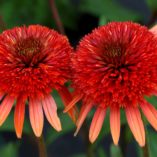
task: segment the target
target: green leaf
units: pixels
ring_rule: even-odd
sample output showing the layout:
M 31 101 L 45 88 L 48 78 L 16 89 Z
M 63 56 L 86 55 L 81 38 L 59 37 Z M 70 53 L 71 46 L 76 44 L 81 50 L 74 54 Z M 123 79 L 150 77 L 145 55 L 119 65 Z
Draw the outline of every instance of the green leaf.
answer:
M 98 147 L 98 157 L 107 157 L 106 153 L 105 152 L 103 147 Z
M 46 25 L 50 25 L 54 26 L 54 22 L 52 18 L 52 16 L 48 1 L 38 0 L 31 1 L 25 0 L 21 1 L 17 0 L 9 0 L 7 1 L 3 1 L 0 6 L 0 13 L 3 18 L 3 19 L 7 26 L 7 28 L 10 28 L 21 25 L 39 24 Z M 52 20 L 50 20 L 51 18 Z
M 15 143 L 10 143 L 6 144 L 1 147 L 0 148 L 0 156 L 3 157 L 17 157 L 18 155 L 18 145 Z
M 109 21 L 127 21 L 125 20 L 137 21 L 141 19 L 141 16 L 137 13 L 134 11 L 132 11 L 121 6 L 119 4 L 112 0 L 88 0 L 84 1 L 82 0 L 80 6 L 80 11 L 93 14 L 94 15 L 98 17 L 103 16 Z
M 157 8 L 157 0 L 146 0 L 146 2 L 148 5 L 152 10 L 156 10 Z
M 157 109 L 157 97 L 156 96 L 153 96 L 149 97 L 145 97 L 146 100 L 151 104 L 153 104 Z
M 54 98 L 57 105 L 57 108 L 62 111 L 63 111 L 64 107 L 63 103 L 61 99 L 61 98 L 56 90 L 54 90 L 52 94 L 53 98 Z
M 156 157 L 157 151 L 157 146 L 156 148 L 157 144 L 156 146 L 157 138 L 157 134 L 154 130 L 150 129 L 147 129 L 147 140 L 148 144 L 147 142 L 149 153 L 149 157 Z
M 141 147 L 138 146 L 136 147 L 137 151 L 137 156 L 139 157 L 143 157 L 143 151 Z
M 116 146 L 112 144 L 110 148 L 110 151 L 111 157 L 122 157 L 122 153 L 119 146 Z
M 109 22 L 108 21 L 104 15 L 103 15 L 99 17 L 99 26 L 105 25 Z
M 63 130 L 60 132 L 56 132 L 56 130 L 54 130 L 51 126 L 50 128 L 47 132 L 46 135 L 47 135 L 45 139 L 46 139 L 46 144 L 48 145 L 55 141 L 56 139 L 65 134 L 73 130 L 74 130 L 75 126 L 71 119 L 70 118 L 67 114 L 63 114 L 63 113 L 60 115 L 59 116 L 61 120 L 62 128 Z

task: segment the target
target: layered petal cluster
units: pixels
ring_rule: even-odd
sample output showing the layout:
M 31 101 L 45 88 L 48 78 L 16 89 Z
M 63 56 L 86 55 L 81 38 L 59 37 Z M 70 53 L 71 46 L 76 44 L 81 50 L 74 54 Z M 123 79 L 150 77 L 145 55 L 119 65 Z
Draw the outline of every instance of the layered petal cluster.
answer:
M 110 110 L 110 128 L 114 143 L 118 144 L 120 133 L 120 109 L 122 108 L 125 112 L 128 123 L 133 134 L 140 146 L 145 146 L 145 132 L 139 109 L 141 109 L 146 117 L 153 127 L 157 130 L 157 110 L 143 98 L 145 96 L 149 96 L 157 93 L 157 67 L 156 63 L 157 59 L 157 42 L 152 33 L 147 28 L 135 23 L 127 22 L 112 22 L 104 26 L 102 26 L 96 29 L 91 33 L 85 36 L 80 42 L 72 59 L 73 81 L 73 85 L 76 90 L 74 98 L 65 110 L 65 112 L 72 108 L 81 98 L 83 102 L 78 120 L 76 124 L 77 126 L 76 134 L 77 134 L 87 115 L 93 107 L 96 109 L 90 128 L 89 134 L 89 138 L 91 142 L 95 141 L 102 127 L 107 108 Z
M 1 102 L 0 107 L 0 125 L 2 125 L 12 108 L 15 103 L 14 123 L 17 136 L 21 138 L 24 120 L 25 110 L 25 105 L 28 104 L 29 106 L 29 115 L 31 124 L 34 132 L 36 136 L 40 136 L 42 132 L 44 119 L 44 112 L 46 117 L 49 122 L 57 131 L 61 131 L 61 124 L 57 114 L 57 107 L 55 102 L 51 94 L 52 89 L 58 91 L 65 105 L 69 102 L 72 98 L 68 90 L 64 86 L 65 82 L 69 79 L 70 74 L 70 70 L 69 65 L 71 54 L 73 50 L 65 36 L 61 35 L 55 31 L 43 26 L 37 25 L 32 25 L 25 27 L 26 26 L 13 28 L 13 29 L 4 31 L 0 36 L 0 98 Z M 73 110 L 71 110 L 69 114 L 74 120 Z

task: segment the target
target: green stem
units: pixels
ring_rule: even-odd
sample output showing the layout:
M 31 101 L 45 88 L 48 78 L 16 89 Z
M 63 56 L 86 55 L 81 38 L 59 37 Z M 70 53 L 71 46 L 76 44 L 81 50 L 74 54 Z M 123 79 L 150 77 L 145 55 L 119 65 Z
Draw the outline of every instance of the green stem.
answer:
M 143 157 L 149 157 L 149 153 L 147 141 L 146 142 L 146 143 L 144 147 L 142 148 L 143 152 Z
M 120 147 L 122 151 L 123 156 L 125 157 L 126 155 L 126 148 L 128 144 L 128 139 L 127 141 L 126 136 L 128 129 L 127 131 L 127 126 L 126 125 L 122 125 L 121 128 L 121 136 L 120 143 Z
M 142 120 L 144 123 L 144 125 L 146 136 L 145 146 L 142 148 L 143 153 L 143 157 L 149 157 L 150 155 L 149 156 L 149 152 L 148 139 L 149 141 L 148 136 L 148 132 L 146 124 L 146 121 L 143 114 L 142 115 Z
M 38 138 L 36 138 L 36 139 L 38 147 L 39 157 L 47 157 L 47 153 L 45 144 L 43 136 L 42 136 Z
M 4 21 L 3 22 L 3 18 L 4 17 L 0 16 L 0 30 L 3 31 L 6 29 L 6 25 Z
M 86 157 L 95 157 L 93 144 L 90 143 L 88 133 L 89 135 L 89 132 L 85 121 L 84 124 L 81 129 L 81 133 L 84 143 L 85 141 L 86 147 Z
M 59 15 L 58 10 L 55 3 L 55 0 L 50 0 L 51 11 L 55 22 L 58 30 L 61 34 L 65 34 L 64 28 L 61 20 Z

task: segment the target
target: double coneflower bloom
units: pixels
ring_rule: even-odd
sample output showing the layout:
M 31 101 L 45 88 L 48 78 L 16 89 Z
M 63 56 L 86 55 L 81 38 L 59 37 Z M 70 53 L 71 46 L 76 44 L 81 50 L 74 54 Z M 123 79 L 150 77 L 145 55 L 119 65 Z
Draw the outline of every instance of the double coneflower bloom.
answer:
M 145 100 L 145 96 L 157 95 L 157 40 L 153 34 L 145 27 L 129 22 L 112 22 L 105 26 L 100 27 L 96 29 L 90 34 L 86 35 L 81 41 L 76 50 L 72 55 L 72 49 L 66 37 L 59 34 L 55 31 L 38 25 L 34 25 L 27 27 L 18 27 L 11 30 L 4 31 L 0 36 L 0 96 L 1 100 L 0 111 L 0 126 L 5 120 L 15 103 L 14 123 L 17 136 L 21 138 L 24 120 L 25 106 L 28 103 L 30 120 L 33 130 L 36 136 L 40 136 L 43 128 L 43 110 L 47 119 L 50 123 L 57 131 L 61 131 L 61 124 L 57 114 L 57 107 L 51 93 L 54 89 L 58 91 L 66 107 L 65 112 L 67 112 L 75 122 L 75 104 L 82 99 L 82 104 L 80 113 L 76 123 L 77 129 L 75 134 L 77 134 L 83 123 L 88 113 L 94 108 L 96 110 L 90 127 L 89 136 L 90 141 L 94 142 L 98 136 L 103 124 L 107 109 L 110 109 L 110 127 L 114 143 L 118 144 L 120 133 L 120 109 L 125 111 L 127 120 L 130 128 L 135 138 L 141 147 L 145 145 L 145 132 L 143 123 L 141 117 L 140 108 L 152 126 L 157 130 L 157 110 Z M 72 96 L 64 85 L 68 80 L 72 76 L 73 86 L 75 90 Z
M 65 110 L 65 112 L 74 106 L 78 101 L 82 99 L 82 104 L 80 114 L 76 123 L 77 129 L 75 134 L 77 134 L 85 119 L 88 113 L 94 108 L 96 109 L 94 116 L 92 120 L 89 132 L 89 138 L 92 143 L 96 140 L 103 124 L 107 109 L 110 109 L 110 127 L 113 140 L 116 145 L 118 144 L 120 133 L 120 111 L 122 108 L 125 112 L 129 127 L 140 146 L 145 146 L 145 132 L 139 108 L 141 109 L 147 119 L 153 127 L 157 130 L 157 110 L 145 100 L 144 96 L 149 96 L 157 93 L 157 41 L 152 33 L 145 27 L 129 22 L 112 22 L 105 26 L 100 27 L 96 29 L 91 33 L 85 36 L 80 42 L 72 59 L 73 81 L 73 86 L 75 89 L 75 94 L 73 99 L 69 105 Z
M 21 138 L 24 119 L 25 109 L 25 105 L 28 104 L 29 108 L 29 115 L 31 124 L 34 132 L 36 136 L 40 136 L 42 132 L 44 119 L 43 110 L 46 117 L 49 122 L 57 131 L 61 131 L 61 124 L 57 114 L 57 107 L 55 102 L 50 92 L 54 89 L 58 91 L 65 105 L 69 103 L 72 98 L 69 92 L 64 86 L 65 82 L 69 79 L 70 74 L 70 70 L 69 65 L 72 49 L 66 37 L 59 34 L 55 31 L 38 25 L 33 25 L 28 27 L 19 27 L 9 30 L 3 32 L 0 36 L 0 97 L 1 101 L 0 110 L 0 125 L 2 125 L 9 113 L 15 102 L 14 124 L 17 136 Z M 69 113 L 73 120 L 75 120 L 74 110 L 71 110 Z

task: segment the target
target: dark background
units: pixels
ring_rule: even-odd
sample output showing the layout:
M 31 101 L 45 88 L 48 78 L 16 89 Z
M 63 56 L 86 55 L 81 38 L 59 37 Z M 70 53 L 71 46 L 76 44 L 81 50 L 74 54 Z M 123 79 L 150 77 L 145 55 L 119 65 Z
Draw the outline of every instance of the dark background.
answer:
M 53 93 L 58 105 L 58 112 L 62 122 L 62 132 L 56 133 L 45 120 L 44 129 L 44 136 L 46 148 L 48 152 L 48 157 L 122 157 L 147 157 L 145 156 L 155 157 L 157 153 L 157 134 L 149 125 L 145 119 L 146 134 L 147 140 L 147 147 L 143 148 L 140 148 L 133 138 L 125 119 L 124 113 L 122 112 L 121 120 L 122 126 L 119 146 L 114 146 L 110 134 L 108 113 L 101 133 L 98 139 L 94 145 L 90 145 L 87 139 L 88 129 L 91 121 L 92 113 L 89 117 L 86 123 L 81 130 L 77 137 L 73 137 L 75 127 L 73 123 L 67 115 L 63 114 L 63 105 L 57 93 Z M 92 29 L 112 21 L 132 21 L 137 22 L 150 28 L 154 25 L 157 19 L 157 0 L 56 0 L 56 7 L 58 10 L 65 32 L 74 48 L 85 34 L 90 33 Z M 0 28 L 1 32 L 6 29 L 9 29 L 18 26 L 34 24 L 39 24 L 44 25 L 59 31 L 54 19 L 52 1 L 44 0 L 0 0 Z M 38 151 L 39 145 L 38 141 L 34 136 L 29 122 L 28 113 L 26 115 L 22 139 L 17 139 L 15 135 L 13 123 L 13 109 L 4 125 L 0 127 L 0 157 L 38 157 Z M 157 107 L 157 101 L 156 96 L 148 99 L 151 102 Z

